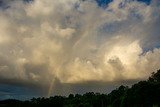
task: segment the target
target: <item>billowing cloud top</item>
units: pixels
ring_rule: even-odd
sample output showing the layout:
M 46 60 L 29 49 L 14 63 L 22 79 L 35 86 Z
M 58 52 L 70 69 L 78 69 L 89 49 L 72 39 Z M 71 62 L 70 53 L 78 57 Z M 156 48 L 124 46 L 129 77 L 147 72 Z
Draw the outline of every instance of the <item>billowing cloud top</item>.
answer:
M 49 85 L 54 86 L 53 82 L 58 80 L 61 83 L 75 84 L 87 81 L 97 81 L 110 82 L 135 79 L 144 79 L 148 77 L 150 73 L 160 68 L 160 62 L 159 64 L 160 54 L 160 4 L 159 0 L 154 0 L 148 5 L 144 3 L 133 0 L 114 0 L 104 8 L 99 7 L 95 1 L 91 0 L 35 0 L 28 3 L 19 0 L 9 1 L 11 0 L 6 0 L 6 8 L 1 8 L 0 13 L 0 73 L 1 83 L 11 80 L 16 81 L 16 83 L 32 83 L 42 85 Z

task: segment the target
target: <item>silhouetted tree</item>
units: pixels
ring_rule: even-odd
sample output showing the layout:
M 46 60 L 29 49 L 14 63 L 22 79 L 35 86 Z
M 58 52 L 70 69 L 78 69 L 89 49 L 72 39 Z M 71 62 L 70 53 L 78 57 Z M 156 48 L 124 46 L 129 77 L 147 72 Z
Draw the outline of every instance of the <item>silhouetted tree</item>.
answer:
M 153 82 L 160 82 L 160 69 L 158 70 L 157 70 L 156 74 L 154 71 L 151 76 L 150 76 L 148 81 Z
M 75 95 L 71 94 L 67 97 L 61 96 L 56 96 L 48 98 L 43 98 L 45 97 L 39 98 L 32 98 L 31 100 L 27 101 L 23 101 L 8 99 L 9 100 L 0 101 L 0 107 L 160 107 L 160 70 L 158 70 L 155 74 L 155 72 L 151 74 L 151 75 L 147 81 L 141 81 L 135 84 L 130 88 L 126 86 L 121 85 L 120 87 L 112 91 L 111 93 L 107 94 L 103 94 L 91 92 L 86 93 L 82 95 L 78 94 Z

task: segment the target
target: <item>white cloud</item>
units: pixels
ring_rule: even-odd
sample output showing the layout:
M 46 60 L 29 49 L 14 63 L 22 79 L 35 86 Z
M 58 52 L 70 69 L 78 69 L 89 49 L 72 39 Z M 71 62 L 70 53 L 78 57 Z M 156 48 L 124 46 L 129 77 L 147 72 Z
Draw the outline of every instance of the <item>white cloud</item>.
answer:
M 159 29 L 160 25 L 159 18 L 160 20 L 160 15 L 158 12 L 160 8 L 155 2 L 149 5 L 135 1 L 115 0 L 105 9 L 100 8 L 95 2 L 90 1 L 68 0 L 55 1 L 53 0 L 36 0 L 32 3 L 28 4 L 16 1 L 10 2 L 11 7 L 0 12 L 0 50 L 1 50 L 0 54 L 2 58 L 0 61 L 0 76 L 6 78 L 23 79 L 31 82 L 35 81 L 41 83 L 50 84 L 53 78 L 57 78 L 64 83 L 74 83 L 86 81 L 112 81 L 132 79 L 142 79 L 146 78 L 154 71 L 160 67 L 158 60 L 160 56 L 160 49 L 156 47 L 159 45 L 160 35 Z M 153 48 L 153 51 L 149 50 Z

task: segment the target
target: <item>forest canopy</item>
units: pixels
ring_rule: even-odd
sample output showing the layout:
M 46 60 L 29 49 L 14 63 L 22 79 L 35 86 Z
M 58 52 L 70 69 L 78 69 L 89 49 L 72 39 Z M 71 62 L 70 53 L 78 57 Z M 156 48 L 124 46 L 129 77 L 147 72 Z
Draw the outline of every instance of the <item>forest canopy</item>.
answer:
M 74 94 L 70 94 L 69 96 L 52 96 L 48 98 L 43 98 L 45 97 L 39 98 L 32 98 L 31 100 L 27 101 L 21 101 L 13 99 L 11 99 L 0 101 L 0 106 L 5 107 L 50 107 L 159 107 L 160 105 L 159 98 L 160 100 L 160 70 L 157 70 L 157 72 L 153 72 L 149 78 L 145 81 L 141 81 L 135 84 L 130 87 L 121 85 L 120 87 L 112 91 L 111 93 L 107 94 L 103 94 L 91 92 L 88 92 L 82 95 L 78 94 L 72 95 Z

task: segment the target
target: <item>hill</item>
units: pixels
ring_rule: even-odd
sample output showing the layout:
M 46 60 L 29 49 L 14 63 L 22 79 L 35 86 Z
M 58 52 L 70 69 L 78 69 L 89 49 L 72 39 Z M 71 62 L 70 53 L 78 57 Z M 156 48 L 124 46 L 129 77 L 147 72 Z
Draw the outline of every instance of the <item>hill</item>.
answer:
M 160 107 L 160 70 L 157 70 L 157 73 L 153 72 L 149 78 L 145 81 L 141 81 L 133 85 L 129 88 L 128 86 L 123 86 L 123 85 L 116 89 L 111 92 L 112 93 L 107 94 L 103 94 L 91 92 L 86 93 L 82 95 L 78 94 L 75 95 L 71 94 L 67 97 L 63 96 L 56 96 L 48 98 L 43 98 L 45 97 L 39 98 L 32 98 L 31 100 L 27 101 L 22 101 L 11 99 L 0 101 L 0 107 Z

